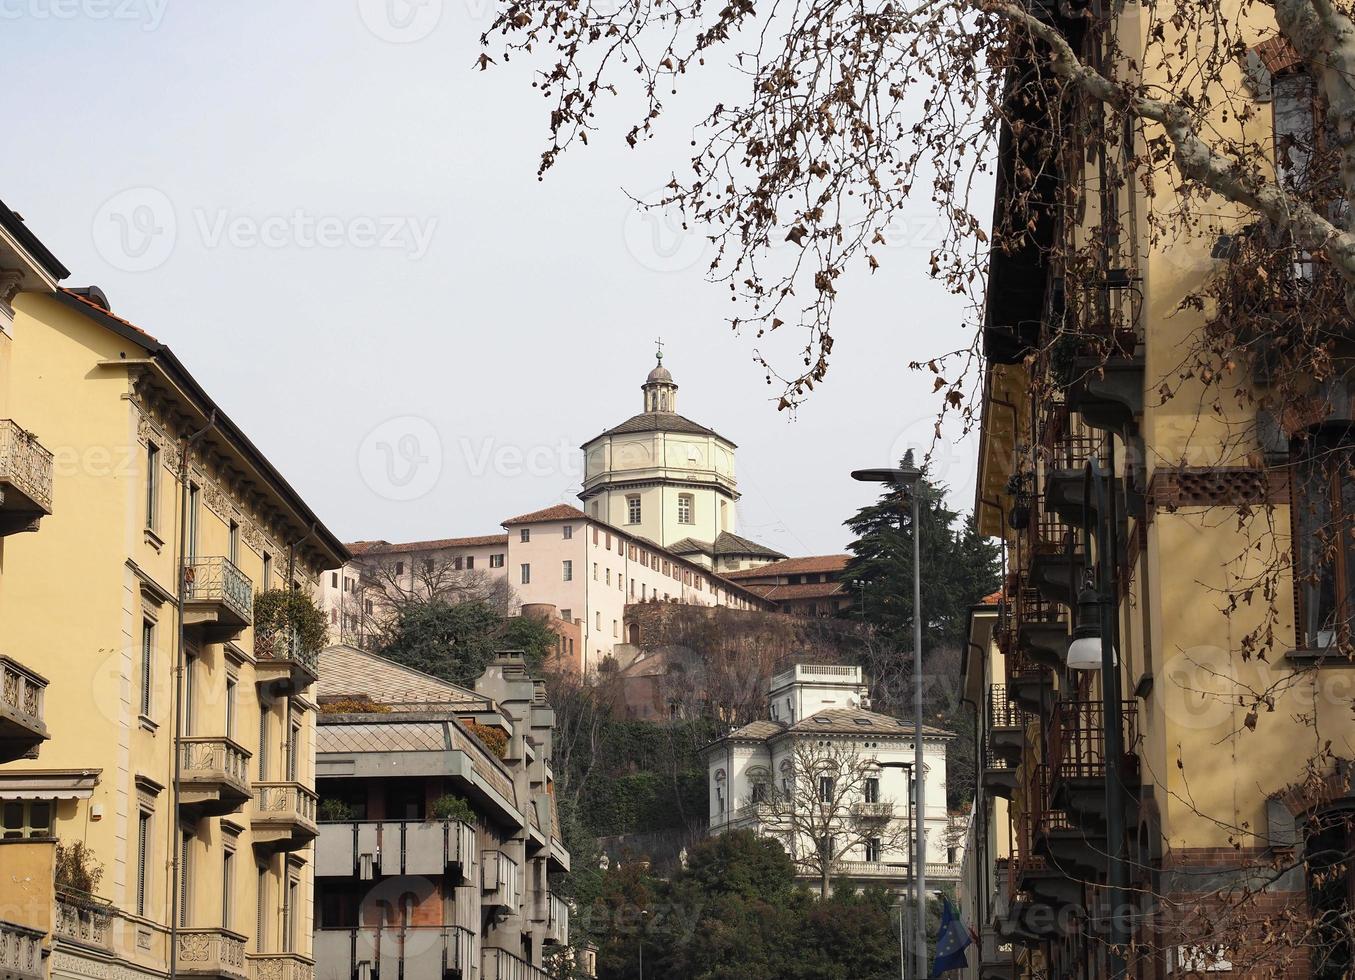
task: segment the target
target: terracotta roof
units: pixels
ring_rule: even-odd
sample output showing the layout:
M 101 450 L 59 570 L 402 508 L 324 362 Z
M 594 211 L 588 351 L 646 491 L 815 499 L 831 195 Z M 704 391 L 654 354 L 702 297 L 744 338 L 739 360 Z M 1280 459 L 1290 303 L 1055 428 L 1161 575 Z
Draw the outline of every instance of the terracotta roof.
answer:
M 581 510 L 568 504 L 557 504 L 547 508 L 508 519 L 502 522 L 505 527 L 520 524 L 588 519 L 587 515 Z
M 666 412 L 640 413 L 618 425 L 601 433 L 599 437 L 609 435 L 635 433 L 650 431 L 666 431 L 692 434 L 711 435 L 723 439 L 717 432 L 676 413 Z
M 906 722 L 890 716 L 860 708 L 831 708 L 820 711 L 801 720 L 789 728 L 789 732 L 824 732 L 837 734 L 871 732 L 893 735 L 909 736 L 915 732 L 915 725 L 910 721 Z M 948 738 L 954 737 L 953 733 L 924 724 L 923 735 Z
M 377 703 L 393 707 L 424 706 L 428 705 L 487 706 L 490 700 L 475 692 L 350 646 L 336 644 L 320 651 L 316 692 L 317 698 L 352 696 L 364 696 Z
M 785 559 L 755 568 L 732 571 L 724 573 L 724 577 L 737 580 L 767 576 L 807 573 L 839 573 L 847 566 L 852 556 L 845 554 L 838 555 L 812 556 Z
M 995 606 L 1001 603 L 1004 597 L 1003 590 L 998 590 L 984 597 L 977 605 L 980 606 Z
M 828 583 L 778 584 L 768 584 L 746 583 L 744 587 L 771 601 L 781 601 L 796 599 L 827 597 L 846 594 L 845 585 L 839 582 L 826 582 Z
M 397 543 L 392 543 L 384 540 L 351 542 L 347 546 L 354 555 L 432 551 L 461 547 L 489 546 L 499 544 L 507 544 L 508 538 L 507 534 L 500 534 Z

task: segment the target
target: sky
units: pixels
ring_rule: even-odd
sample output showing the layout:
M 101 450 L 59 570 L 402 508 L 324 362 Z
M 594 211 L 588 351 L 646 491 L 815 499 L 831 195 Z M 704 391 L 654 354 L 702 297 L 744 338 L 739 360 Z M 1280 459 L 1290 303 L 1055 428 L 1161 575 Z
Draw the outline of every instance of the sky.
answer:
M 759 341 L 731 332 L 728 289 L 704 281 L 708 245 L 666 216 L 634 207 L 630 197 L 650 198 L 688 160 L 695 121 L 717 100 L 738 96 L 734 75 L 717 64 L 672 99 L 658 138 L 631 150 L 623 139 L 635 105 L 624 97 L 601 113 L 602 137 L 569 152 L 542 182 L 536 176 L 548 115 L 525 62 L 475 68 L 494 0 L 0 0 L 8 152 L 0 155 L 0 195 L 73 272 L 66 285 L 102 287 L 115 311 L 165 341 L 338 536 L 400 540 L 492 533 L 510 516 L 576 498 L 582 474 L 581 442 L 641 411 L 641 387 L 662 337 L 665 363 L 680 384 L 679 411 L 738 443 L 739 532 L 790 555 L 838 552 L 851 540 L 841 523 L 877 493 L 849 478 L 851 469 L 895 463 L 907 448 L 929 447 L 937 406 L 929 377 L 908 370 L 908 362 L 968 344 L 963 307 L 925 274 L 938 223 L 924 197 L 896 225 L 878 273 L 850 278 L 841 291 L 829 378 L 793 416 L 779 411 L 753 350 L 793 368 L 799 336 Z M 975 443 L 949 436 L 932 463 L 959 510 L 972 508 Z

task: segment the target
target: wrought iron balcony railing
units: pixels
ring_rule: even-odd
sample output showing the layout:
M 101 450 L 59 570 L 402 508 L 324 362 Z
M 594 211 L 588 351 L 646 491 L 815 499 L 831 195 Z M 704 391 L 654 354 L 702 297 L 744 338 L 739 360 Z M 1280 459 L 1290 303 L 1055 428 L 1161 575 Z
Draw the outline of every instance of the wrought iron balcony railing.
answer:
M 185 558 L 183 571 L 184 601 L 192 603 L 216 603 L 223 606 L 247 625 L 253 620 L 253 593 L 251 580 L 227 558 L 221 556 Z
M 1060 702 L 1052 717 L 1046 743 L 1046 756 L 1052 779 L 1104 778 L 1106 771 L 1106 731 L 1103 703 L 1098 700 Z M 1137 718 L 1137 701 L 1129 700 L 1122 703 L 1122 757 L 1120 769 L 1122 775 L 1136 775 L 1138 768 L 1137 745 L 1138 741 Z

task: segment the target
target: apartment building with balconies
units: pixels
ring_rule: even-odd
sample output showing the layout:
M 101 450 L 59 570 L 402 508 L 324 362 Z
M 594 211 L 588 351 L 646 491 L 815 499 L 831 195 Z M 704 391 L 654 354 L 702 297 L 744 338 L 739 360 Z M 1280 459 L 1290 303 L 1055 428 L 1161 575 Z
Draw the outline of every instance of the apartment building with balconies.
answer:
M 11 368 L 16 342 L 13 302 L 20 292 L 52 293 L 69 273 L 14 212 L 0 202 L 0 620 L 8 614 L 5 591 L 10 538 L 39 534 L 43 520 L 53 513 L 54 454 L 33 430 L 11 395 Z M 11 980 L 45 980 L 54 918 L 55 841 L 51 837 L 52 801 L 16 799 L 0 803 L 0 867 L 11 880 L 31 883 L 20 895 L 11 889 L 0 905 L 0 974 Z M 0 647 L 0 774 L 18 760 L 37 760 L 51 735 L 47 722 L 47 678 L 37 670 L 40 650 Z
M 1003 594 L 974 617 L 965 677 L 968 696 L 980 709 L 984 757 L 976 787 L 974 858 L 966 905 L 998 965 L 983 975 L 1152 978 L 1220 973 L 1238 977 L 1344 977 L 1355 967 L 1349 816 L 1355 729 L 1348 693 L 1352 680 L 1353 411 L 1349 314 L 1329 258 L 1305 251 L 1254 212 L 1215 200 L 1205 221 L 1175 221 L 1181 233 L 1158 236 L 1151 221 L 1164 190 L 1177 205 L 1193 192 L 1176 187 L 1177 170 L 1143 170 L 1144 154 L 1171 141 L 1156 124 L 1106 124 L 1107 105 L 1049 87 L 1033 48 L 1010 69 L 1003 131 L 983 343 L 985 366 L 975 517 L 980 531 L 1004 539 L 1007 573 Z M 1319 79 L 1270 20 L 1225 3 L 1210 15 L 1231 34 L 1227 53 L 1187 26 L 1179 34 L 1182 58 L 1225 56 L 1239 76 L 1168 76 L 1148 53 L 1162 40 L 1146 12 L 1127 6 L 1043 8 L 1045 25 L 1128 90 L 1170 92 L 1224 153 L 1244 144 L 1269 159 L 1247 158 L 1279 199 L 1316 208 L 1350 206 L 1323 198 L 1325 126 Z M 1307 147 L 1312 177 L 1295 171 L 1293 147 Z M 1299 369 L 1293 352 L 1307 349 L 1321 361 Z
M 279 590 L 315 591 L 320 571 L 344 563 L 350 555 L 223 408 L 251 395 L 224 391 L 218 403 L 165 344 L 114 313 L 102 291 L 61 289 L 36 274 L 13 277 L 4 307 L 2 413 L 15 423 L 0 422 L 0 548 L 0 662 L 5 694 L 0 733 L 6 756 L 25 755 L 0 766 L 0 811 L 4 816 L 0 909 L 29 909 L 42 977 L 188 977 L 242 980 L 307 980 L 311 975 L 311 843 L 318 832 L 313 785 L 316 655 L 287 622 L 256 622 L 256 600 Z M 27 231 L 10 213 L 0 212 L 0 268 L 6 272 Z M 44 737 L 39 754 L 18 753 L 17 726 Z
M 317 767 L 321 822 L 316 852 L 315 947 L 319 980 L 544 980 L 549 958 L 569 955 L 568 904 L 551 890 L 551 875 L 568 870 L 570 858 L 561 838 L 550 766 L 554 720 L 542 683 L 529 677 L 520 654 L 500 654 L 472 689 L 461 688 L 351 647 L 333 646 L 322 652 Z

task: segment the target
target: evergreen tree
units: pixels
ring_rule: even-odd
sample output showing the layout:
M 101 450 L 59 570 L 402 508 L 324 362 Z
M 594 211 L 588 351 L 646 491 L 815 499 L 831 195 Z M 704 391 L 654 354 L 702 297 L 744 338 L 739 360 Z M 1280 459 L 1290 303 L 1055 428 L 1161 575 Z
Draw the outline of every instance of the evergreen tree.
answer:
M 971 516 L 963 518 L 945 504 L 946 486 L 928 480 L 925 471 L 917 483 L 919 507 L 924 654 L 932 648 L 964 642 L 969 609 L 1000 584 L 999 545 L 979 535 Z M 889 484 L 878 499 L 845 522 L 856 538 L 847 548 L 854 554 L 842 576 L 858 602 L 849 614 L 862 617 L 882 638 L 892 641 L 899 649 L 911 651 L 913 626 L 913 548 L 911 504 L 906 489 Z
M 537 671 L 557 642 L 555 635 L 544 622 L 528 617 L 506 617 L 487 602 L 478 600 L 453 603 L 434 598 L 430 601 L 411 604 L 400 610 L 389 632 L 389 639 L 377 652 L 388 659 L 462 686 L 472 687 L 499 650 L 523 650 L 530 670 Z

